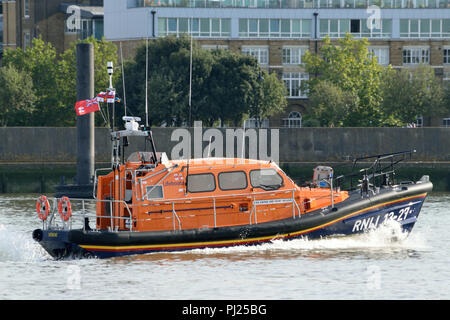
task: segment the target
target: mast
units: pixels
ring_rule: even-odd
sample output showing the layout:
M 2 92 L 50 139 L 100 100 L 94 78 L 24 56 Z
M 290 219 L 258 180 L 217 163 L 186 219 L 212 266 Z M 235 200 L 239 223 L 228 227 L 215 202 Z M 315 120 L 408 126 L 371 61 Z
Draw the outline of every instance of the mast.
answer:
M 147 129 L 149 125 L 148 116 L 148 37 L 148 17 L 149 13 L 147 9 L 146 10 L 146 66 L 145 71 L 146 69 L 145 76 L 145 105 L 146 123 L 146 127 Z M 146 8 L 146 2 L 145 0 L 144 5 Z
M 191 117 L 192 109 L 192 53 L 193 49 L 192 46 L 193 42 L 192 31 L 192 23 L 193 19 L 191 16 L 190 23 L 190 64 L 189 71 L 190 69 L 189 80 L 189 120 L 188 126 L 192 128 L 192 121 Z M 188 191 L 189 168 L 189 162 L 191 155 L 192 140 L 191 142 L 190 140 L 189 147 L 189 152 L 187 162 L 186 182 L 185 191 L 185 195 L 187 195 Z

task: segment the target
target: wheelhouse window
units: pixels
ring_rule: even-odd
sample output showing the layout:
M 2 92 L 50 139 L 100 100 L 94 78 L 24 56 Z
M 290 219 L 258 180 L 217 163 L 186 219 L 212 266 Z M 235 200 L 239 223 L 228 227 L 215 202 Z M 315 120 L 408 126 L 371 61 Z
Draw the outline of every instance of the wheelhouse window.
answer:
M 208 173 L 206 174 L 193 174 L 188 176 L 187 183 L 187 187 L 188 191 L 193 193 L 200 192 L 210 192 L 215 190 L 216 188 L 215 179 L 213 174 Z
M 235 190 L 246 189 L 248 185 L 247 180 L 247 178 L 245 172 L 241 171 L 235 171 L 233 172 L 223 172 L 218 175 L 218 180 L 219 186 L 221 190 Z
M 148 199 L 163 199 L 163 187 L 160 185 L 154 185 L 150 186 L 146 186 L 146 191 L 145 198 Z
M 265 190 L 275 190 L 280 188 L 283 184 L 283 178 L 273 169 L 259 169 L 250 171 L 250 181 L 251 185 L 255 188 L 261 188 Z

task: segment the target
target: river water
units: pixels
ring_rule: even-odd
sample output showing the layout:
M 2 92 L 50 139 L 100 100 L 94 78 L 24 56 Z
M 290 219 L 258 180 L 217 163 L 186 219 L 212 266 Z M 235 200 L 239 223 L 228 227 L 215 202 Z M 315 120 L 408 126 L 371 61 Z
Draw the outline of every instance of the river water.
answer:
M 399 234 L 397 226 L 391 226 L 365 235 L 309 241 L 305 240 L 279 241 L 259 246 L 196 250 L 179 253 L 158 253 L 100 260 L 96 259 L 54 261 L 31 237 L 32 230 L 41 227 L 35 211 L 36 195 L 10 195 L 0 195 L 0 300 L 107 299 L 184 300 L 188 299 L 239 300 L 254 299 L 258 300 L 351 299 L 384 299 L 450 299 L 450 194 L 432 194 L 427 198 L 415 227 L 409 237 Z

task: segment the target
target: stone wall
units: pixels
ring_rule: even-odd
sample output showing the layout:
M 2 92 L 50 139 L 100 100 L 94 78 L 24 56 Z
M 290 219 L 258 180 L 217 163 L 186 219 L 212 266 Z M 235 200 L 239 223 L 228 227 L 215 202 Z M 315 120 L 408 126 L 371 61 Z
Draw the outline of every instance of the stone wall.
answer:
M 417 150 L 412 161 L 437 162 L 450 162 L 450 128 L 425 128 L 282 128 L 260 129 L 247 129 L 247 136 L 256 136 L 256 140 L 246 139 L 246 156 L 254 150 L 260 151 L 254 143 L 266 145 L 268 149 L 266 153 L 271 154 L 271 145 L 278 142 L 279 158 L 279 163 L 328 162 L 341 162 L 355 157 L 409 150 Z M 12 127 L 10 128 L 0 128 L 0 164 L 12 163 L 76 163 L 76 128 L 48 128 L 38 127 L 32 128 Z M 234 156 L 240 156 L 242 145 L 242 137 L 241 128 L 235 129 L 220 129 L 212 131 L 204 127 L 195 137 L 192 127 L 189 132 L 192 139 L 202 139 L 203 154 L 210 143 L 208 134 L 212 132 L 223 136 L 223 152 L 224 156 L 232 136 L 234 147 Z M 166 152 L 170 158 L 175 147 L 183 142 L 183 138 L 173 136 L 175 128 L 154 128 L 153 130 L 157 151 Z M 95 140 L 96 162 L 110 162 L 110 138 L 107 128 L 97 128 Z M 145 146 L 144 142 L 131 139 L 127 154 L 137 150 L 143 150 Z M 263 140 L 265 132 L 267 136 L 267 142 Z

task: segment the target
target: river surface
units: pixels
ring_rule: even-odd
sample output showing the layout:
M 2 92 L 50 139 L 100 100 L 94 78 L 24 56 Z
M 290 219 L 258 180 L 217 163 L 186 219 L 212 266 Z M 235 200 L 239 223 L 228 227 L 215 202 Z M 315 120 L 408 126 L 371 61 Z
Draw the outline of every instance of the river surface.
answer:
M 23 300 L 36 299 L 40 300 L 111 299 L 181 300 L 194 299 L 232 300 L 267 299 L 275 300 L 334 299 L 389 299 L 450 299 L 450 194 L 432 194 L 427 199 L 412 233 L 407 237 L 399 233 L 397 226 L 392 226 L 359 236 L 313 240 L 276 241 L 259 246 L 216 249 L 200 249 L 179 253 L 157 253 L 100 260 L 96 259 L 54 261 L 31 237 L 32 230 L 41 227 L 35 209 L 37 195 L 19 195 L 9 194 L 0 196 L 0 300 L 18 299 Z

